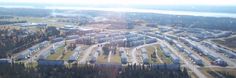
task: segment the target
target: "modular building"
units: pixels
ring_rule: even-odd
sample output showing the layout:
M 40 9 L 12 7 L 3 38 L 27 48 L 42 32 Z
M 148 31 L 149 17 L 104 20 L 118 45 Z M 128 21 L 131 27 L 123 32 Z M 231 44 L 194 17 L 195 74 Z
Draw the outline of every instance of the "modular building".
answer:
M 225 31 L 221 33 L 215 35 L 215 38 L 227 37 L 231 35 L 233 33 L 229 31 Z
M 119 47 L 125 46 L 125 44 L 126 40 L 124 39 L 114 39 L 110 41 L 110 44 L 115 45 L 121 46 Z
M 158 34 L 156 34 L 156 37 L 160 39 L 164 39 L 165 36 Z
M 201 59 L 195 55 L 192 54 L 188 56 L 193 60 L 195 64 L 199 65 L 203 65 L 203 63 Z
M 166 36 L 164 37 L 165 41 L 166 41 L 170 43 L 172 43 L 172 39 Z
M 51 42 L 55 43 L 56 42 L 63 41 L 65 39 L 62 37 L 58 37 L 53 39 L 52 40 Z
M 70 56 L 68 61 L 71 62 L 77 61 L 80 53 L 80 47 L 76 47 L 74 51 L 73 50 L 74 53 Z
M 90 63 L 95 63 L 97 59 L 98 55 L 98 52 L 95 52 L 92 56 L 90 60 Z
M 211 60 L 212 60 L 212 63 L 218 65 L 223 66 L 227 65 L 227 63 L 219 57 L 216 55 L 211 51 L 206 49 L 206 48 L 199 46 L 197 46 L 197 48 L 198 52 L 199 52 L 206 56 Z
M 178 58 L 176 55 L 173 54 L 170 54 L 171 59 L 174 64 L 179 64 L 180 62 L 179 56 Z
M 149 62 L 148 55 L 146 54 L 142 54 L 143 65 L 144 64 L 149 64 Z
M 29 51 L 27 50 L 24 51 L 17 56 L 16 59 L 19 60 L 24 60 L 30 58 L 30 54 L 31 55 Z
M 200 42 L 202 40 L 196 37 L 191 36 L 188 38 L 194 41 Z
M 206 49 L 208 48 L 203 47 L 200 45 L 198 46 L 196 46 L 196 51 L 202 54 L 207 56 L 208 54 L 209 56 L 209 50 Z
M 126 34 L 125 36 L 126 38 L 137 37 L 137 34 L 133 34 L 129 33 L 131 34 Z
M 140 36 L 139 36 L 137 37 L 127 37 L 127 41 L 131 41 L 142 40 L 145 38 Z
M 171 52 L 170 51 L 166 46 L 162 45 L 161 44 L 161 49 L 165 56 L 170 57 Z
M 108 41 L 112 39 L 107 38 L 98 38 L 97 41 L 99 43 L 107 42 Z
M 119 48 L 119 55 L 121 56 L 122 53 L 126 53 L 124 48 Z
M 190 55 L 194 52 L 191 51 L 186 49 L 182 50 L 189 56 Z
M 77 39 L 81 36 L 77 35 L 69 35 L 71 36 L 67 36 L 66 39 L 66 40 Z
M 177 43 L 176 45 L 175 43 L 176 48 L 180 51 L 183 52 L 184 51 L 184 47 L 181 45 Z
M 171 35 L 165 35 L 169 38 L 174 39 L 179 39 L 175 36 Z
M 236 53 L 230 50 L 225 49 L 223 48 L 219 48 L 219 52 L 223 52 L 227 57 L 232 58 L 236 58 Z
M 106 34 L 99 34 L 94 37 L 98 39 L 101 38 L 105 38 L 106 36 Z
M 110 36 L 109 37 L 121 36 L 120 35 L 119 33 L 112 33 L 108 35 Z
M 125 39 L 125 36 L 119 35 L 121 36 L 117 36 L 113 37 L 113 39 L 117 39 L 117 40 L 121 39 Z
M 141 48 L 141 53 L 143 54 L 147 54 L 147 50 L 145 48 Z
M 130 44 L 129 47 L 133 47 L 141 45 L 145 44 L 144 43 L 144 41 L 142 40 L 138 40 L 136 41 L 132 41 L 128 44 Z
M 145 38 L 145 43 L 148 44 L 157 42 L 158 41 L 154 38 L 147 38 L 146 40 Z
M 68 61 L 70 62 L 73 62 L 78 60 L 79 52 L 75 52 L 69 57 Z
M 42 42 L 33 46 L 19 54 L 16 58 L 18 60 L 24 60 L 30 58 L 33 53 L 37 52 L 41 49 L 49 45 L 49 42 L 47 41 L 43 41 L 45 42 Z
M 127 53 L 121 53 L 121 63 L 123 64 L 127 64 L 128 62 L 128 58 L 126 54 Z
M 44 51 L 46 52 L 42 52 L 39 56 L 39 60 L 43 60 L 48 59 L 46 58 L 50 55 L 50 51 Z
M 222 66 L 227 66 L 228 65 L 225 61 L 221 59 L 218 59 L 212 62 L 212 64 L 214 64 Z

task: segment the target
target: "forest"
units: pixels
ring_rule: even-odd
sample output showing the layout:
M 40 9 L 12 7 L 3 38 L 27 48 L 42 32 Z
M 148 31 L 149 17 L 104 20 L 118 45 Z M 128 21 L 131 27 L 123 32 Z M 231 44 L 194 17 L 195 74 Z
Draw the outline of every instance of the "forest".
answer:
M 142 65 L 130 65 L 126 66 L 116 65 L 103 64 L 95 65 L 86 65 L 88 64 L 82 65 L 73 64 L 70 66 L 39 66 L 41 65 L 34 67 L 25 67 L 24 64 L 16 64 L 12 63 L 14 64 L 0 64 L 0 78 L 174 78 L 190 78 L 190 77 L 185 68 L 173 69 L 164 68 L 160 68 L 150 65 L 146 66 Z
M 4 26 L 0 29 L 0 58 L 4 58 L 9 57 L 13 54 L 20 52 L 34 45 L 43 41 L 48 40 L 48 38 L 52 36 L 56 36 L 59 35 L 59 31 L 54 27 L 48 27 L 45 31 L 41 30 L 37 31 L 31 31 L 23 29 L 17 29 L 13 27 L 14 28 L 10 27 Z

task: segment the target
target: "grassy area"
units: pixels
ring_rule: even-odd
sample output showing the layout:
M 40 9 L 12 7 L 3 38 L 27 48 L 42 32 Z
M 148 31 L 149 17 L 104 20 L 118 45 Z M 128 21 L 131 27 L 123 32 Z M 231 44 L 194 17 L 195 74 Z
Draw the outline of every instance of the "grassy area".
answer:
M 29 63 L 25 63 L 25 67 L 33 68 L 37 67 L 38 63 L 36 62 L 31 62 Z
M 160 48 L 160 46 L 156 46 L 157 50 L 157 53 L 158 55 L 164 63 L 168 64 L 172 63 L 171 58 L 170 57 L 166 57 L 163 53 Z
M 110 58 L 111 56 L 110 60 L 110 63 L 119 64 L 121 64 L 121 59 L 119 55 L 119 50 L 117 48 L 116 53 L 117 54 L 111 54 Z
M 149 58 L 149 63 L 152 64 L 160 64 L 160 60 L 157 59 L 159 58 L 153 58 L 150 56 L 154 53 L 152 52 L 155 52 L 155 47 L 151 46 L 147 46 L 149 47 L 144 47 L 147 49 L 147 53 Z M 154 61 L 155 60 L 157 61 Z
M 107 63 L 108 57 L 108 56 L 101 54 L 101 55 L 97 57 L 97 63 Z
M 59 47 L 56 51 L 57 52 L 47 57 L 49 58 L 46 59 L 52 60 L 56 60 L 60 57 L 58 56 L 61 56 L 63 51 L 64 51 L 64 46 Z
M 62 58 L 62 60 L 68 60 L 70 56 L 75 52 L 71 51 L 67 51 L 66 53 Z

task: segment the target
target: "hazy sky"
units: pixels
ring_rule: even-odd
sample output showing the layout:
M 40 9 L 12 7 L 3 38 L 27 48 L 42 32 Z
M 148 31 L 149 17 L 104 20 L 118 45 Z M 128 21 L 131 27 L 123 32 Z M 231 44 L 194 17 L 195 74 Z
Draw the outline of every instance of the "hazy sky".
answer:
M 97 5 L 102 4 L 117 4 L 124 5 L 135 4 L 139 4 L 156 5 L 184 5 L 188 4 L 193 5 L 191 4 L 196 5 L 236 5 L 236 0 L 0 0 L 0 2 L 22 2 L 39 3 L 48 3 L 55 4 L 53 3 L 66 4 L 92 4 L 94 5 L 99 4 Z

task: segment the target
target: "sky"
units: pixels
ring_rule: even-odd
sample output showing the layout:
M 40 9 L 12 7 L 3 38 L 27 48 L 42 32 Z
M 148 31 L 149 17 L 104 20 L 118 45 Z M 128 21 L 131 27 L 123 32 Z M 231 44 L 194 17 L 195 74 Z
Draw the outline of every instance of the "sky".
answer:
M 0 2 L 11 2 L 9 3 L 13 2 L 34 3 L 41 3 L 58 4 L 80 4 L 97 5 L 111 4 L 128 5 L 136 4 L 147 5 L 236 5 L 236 0 L 0 0 Z

